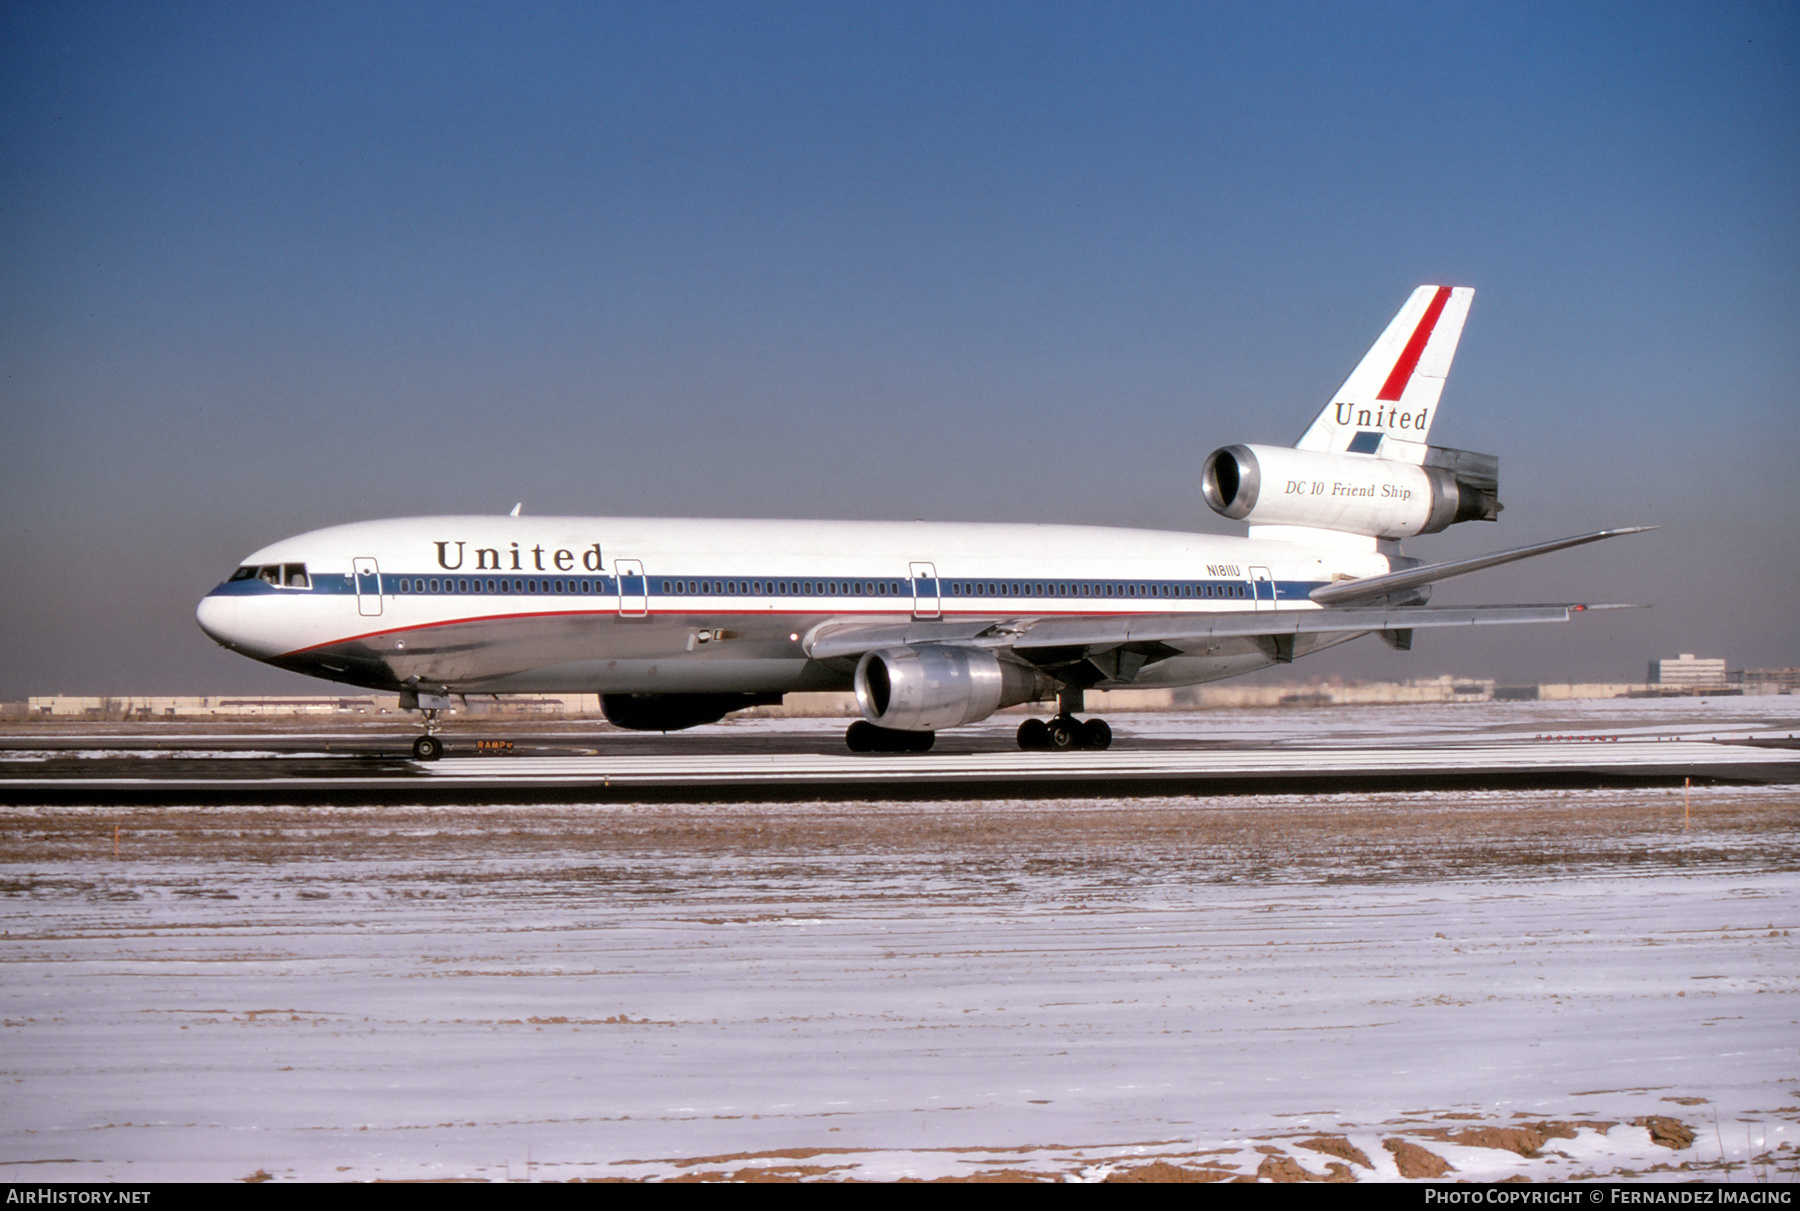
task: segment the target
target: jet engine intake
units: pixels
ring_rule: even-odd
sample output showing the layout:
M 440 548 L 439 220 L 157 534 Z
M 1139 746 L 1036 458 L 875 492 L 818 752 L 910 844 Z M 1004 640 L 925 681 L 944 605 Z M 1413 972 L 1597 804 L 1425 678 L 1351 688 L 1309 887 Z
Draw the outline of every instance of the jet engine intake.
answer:
M 1455 523 L 1470 520 L 1494 520 L 1500 508 L 1497 496 L 1497 459 L 1475 453 L 1405 443 L 1422 461 L 1417 463 L 1361 454 L 1319 452 L 1278 447 L 1235 445 L 1215 450 L 1203 464 L 1203 492 L 1210 507 L 1223 516 L 1257 525 L 1297 526 L 1394 539 L 1440 531 Z
M 906 731 L 932 731 L 978 721 L 1005 707 L 1043 697 L 1049 689 L 1046 679 L 1034 669 L 1005 661 L 986 649 L 936 644 L 882 649 L 863 654 L 854 673 L 854 691 L 864 718 L 878 727 Z

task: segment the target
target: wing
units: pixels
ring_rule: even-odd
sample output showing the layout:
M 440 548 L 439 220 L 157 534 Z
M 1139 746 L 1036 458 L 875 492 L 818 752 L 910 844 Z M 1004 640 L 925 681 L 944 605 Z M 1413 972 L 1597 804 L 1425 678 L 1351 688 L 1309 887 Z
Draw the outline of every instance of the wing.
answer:
M 1293 660 L 1298 640 L 1335 640 L 1378 632 L 1397 648 L 1409 648 L 1415 629 L 1562 622 L 1588 611 L 1630 607 L 1589 604 L 1438 606 L 1403 604 L 1424 584 L 1653 527 L 1636 527 L 1602 531 L 1463 560 L 1410 568 L 1379 576 L 1337 582 L 1311 592 L 1311 605 L 1298 608 L 1126 615 L 1028 616 L 966 620 L 914 620 L 902 623 L 825 622 L 808 632 L 802 647 L 814 660 L 853 659 L 876 649 L 934 644 L 1007 649 L 1026 662 L 1047 667 L 1091 661 L 1128 682 L 1141 667 L 1224 640 L 1254 640 L 1277 663 Z M 1323 645 L 1307 641 L 1301 652 Z
M 802 647 L 815 660 L 857 657 L 868 651 L 887 647 L 945 644 L 1011 649 L 1028 658 L 1050 650 L 1080 648 L 1091 652 L 1137 644 L 1200 645 L 1219 638 L 1292 638 L 1296 636 L 1408 631 L 1423 628 L 1562 622 L 1587 611 L 1629 607 L 1616 605 L 1569 604 L 1445 607 L 1425 606 L 1303 609 L 1119 616 L 1025 617 L 1004 620 L 918 621 L 896 624 L 824 623 L 810 631 Z

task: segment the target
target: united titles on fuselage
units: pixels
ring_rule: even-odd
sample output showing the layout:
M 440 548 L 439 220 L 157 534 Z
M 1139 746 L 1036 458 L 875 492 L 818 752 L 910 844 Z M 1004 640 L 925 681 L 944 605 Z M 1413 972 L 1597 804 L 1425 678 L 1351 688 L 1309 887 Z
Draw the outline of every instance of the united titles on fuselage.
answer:
M 495 547 L 478 547 L 473 552 L 476 562 L 474 570 L 525 570 L 548 571 L 553 570 L 545 564 L 546 548 L 540 544 L 522 550 L 519 543 L 513 542 L 505 553 Z M 583 569 L 594 573 L 604 570 L 600 544 L 596 542 L 578 553 L 561 547 L 548 554 L 555 571 L 572 571 L 578 559 Z M 443 570 L 458 570 L 463 567 L 466 543 L 461 540 L 435 542 L 437 564 Z M 533 567 L 528 569 L 522 561 L 529 554 Z M 455 549 L 454 562 L 451 562 L 451 547 Z M 503 557 L 510 559 L 510 563 L 503 565 Z

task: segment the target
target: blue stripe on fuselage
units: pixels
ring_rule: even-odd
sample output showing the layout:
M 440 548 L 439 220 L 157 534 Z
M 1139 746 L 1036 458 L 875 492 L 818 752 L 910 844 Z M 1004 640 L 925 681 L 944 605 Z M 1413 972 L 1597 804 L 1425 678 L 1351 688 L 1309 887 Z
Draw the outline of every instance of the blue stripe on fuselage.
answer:
M 1325 581 L 1250 581 L 1241 579 L 1163 580 L 1092 578 L 1009 578 L 940 577 L 934 591 L 945 612 L 966 613 L 976 603 L 1005 603 L 1014 608 L 1037 602 L 1082 603 L 1179 603 L 1256 600 L 1257 586 L 1273 583 L 1276 601 L 1303 601 Z M 871 591 L 874 585 L 911 586 L 904 577 L 724 577 L 690 574 L 664 576 L 653 574 L 644 577 L 649 598 L 762 601 L 770 598 L 835 600 L 876 605 L 888 602 L 910 606 L 913 594 L 902 589 L 881 593 Z M 574 577 L 458 577 L 437 575 L 382 573 L 382 596 L 493 596 L 569 598 L 615 597 L 618 592 L 616 579 L 606 576 Z M 259 596 L 305 594 L 356 595 L 355 577 L 336 573 L 315 573 L 308 588 L 277 586 L 256 578 L 221 582 L 208 596 Z M 760 583 L 762 592 L 725 591 L 725 584 L 742 585 Z M 434 579 L 442 588 L 414 590 L 413 585 L 429 585 Z M 919 595 L 931 597 L 934 589 L 921 583 Z M 856 583 L 866 587 L 862 594 L 844 591 Z M 576 588 L 584 579 L 593 586 L 587 593 Z M 550 587 L 558 579 L 566 586 L 560 593 Z M 1245 590 L 1240 596 L 1226 591 L 1234 587 Z M 479 582 L 479 589 L 458 588 Z M 1052 592 L 1055 587 L 1077 591 Z M 1033 592 L 1040 585 L 1048 591 Z

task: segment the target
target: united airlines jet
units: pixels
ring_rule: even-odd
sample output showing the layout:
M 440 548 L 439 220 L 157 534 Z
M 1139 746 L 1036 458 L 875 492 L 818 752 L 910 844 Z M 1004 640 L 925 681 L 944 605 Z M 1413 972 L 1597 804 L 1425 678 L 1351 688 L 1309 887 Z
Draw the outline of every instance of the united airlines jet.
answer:
M 693 727 L 798 691 L 854 691 L 863 718 L 847 730 L 853 751 L 927 751 L 938 729 L 973 723 L 1014 704 L 1055 700 L 1055 715 L 1022 723 L 1017 742 L 1026 749 L 1107 748 L 1112 732 L 1101 718 L 1082 718 L 1084 690 L 1192 685 L 1246 673 L 1372 633 L 1405 650 L 1417 628 L 1565 621 L 1588 605 L 1426 605 L 1432 584 L 1443 579 L 1645 528 L 1602 531 L 1456 562 L 1428 564 L 1401 554 L 1400 540 L 1498 516 L 1498 459 L 1426 443 L 1474 291 L 1430 285 L 1417 290 L 1294 446 L 1230 445 L 1204 460 L 1202 492 L 1215 512 L 1250 526 L 1246 537 L 1073 526 L 501 516 L 446 516 L 353 523 L 288 538 L 255 552 L 198 604 L 198 625 L 222 646 L 282 669 L 392 693 L 425 720 L 413 754 L 428 761 L 443 753 L 438 720 L 456 695 L 597 692 L 608 719 L 622 728 L 666 731 Z

